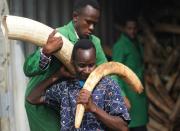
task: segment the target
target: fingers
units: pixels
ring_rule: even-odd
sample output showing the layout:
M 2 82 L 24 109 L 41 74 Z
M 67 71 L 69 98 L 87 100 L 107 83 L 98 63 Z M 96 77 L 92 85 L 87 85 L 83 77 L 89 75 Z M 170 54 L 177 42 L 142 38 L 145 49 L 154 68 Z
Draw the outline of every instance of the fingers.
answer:
M 55 43 L 57 43 L 59 48 L 63 47 L 62 46 L 62 38 L 60 37 L 54 37 L 52 41 Z
M 56 30 L 52 30 L 54 31 L 50 34 L 46 43 L 43 47 L 43 53 L 44 53 L 49 56 L 51 55 L 62 48 L 63 44 L 63 42 L 62 37 L 57 37 L 53 36 L 58 32 Z
M 82 95 L 87 95 L 89 97 L 91 95 L 90 91 L 89 91 L 86 89 L 82 89 L 79 94 Z
M 49 36 L 49 37 L 53 37 L 57 32 L 56 29 L 54 29 Z
M 49 34 L 48 41 L 51 41 L 58 40 L 58 39 L 62 41 L 62 37 L 58 36 L 57 38 L 55 35 L 57 32 L 57 30 L 55 29 Z
M 57 32 L 58 31 L 54 29 L 51 33 L 50 35 L 49 33 L 48 41 L 51 42 L 55 40 L 59 40 L 57 39 L 62 40 L 62 39 L 60 36 L 56 37 L 55 35 Z
M 87 90 L 86 89 L 82 89 L 79 93 L 79 95 L 77 99 L 77 103 L 80 104 L 88 104 L 89 101 L 91 97 L 91 93 Z

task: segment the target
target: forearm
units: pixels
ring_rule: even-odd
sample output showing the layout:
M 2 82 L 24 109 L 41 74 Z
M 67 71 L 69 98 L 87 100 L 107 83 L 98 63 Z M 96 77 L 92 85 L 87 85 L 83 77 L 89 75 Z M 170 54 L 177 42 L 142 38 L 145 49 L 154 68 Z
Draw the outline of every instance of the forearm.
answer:
M 126 122 L 121 118 L 117 116 L 114 116 L 110 115 L 106 112 L 100 108 L 96 106 L 93 112 L 94 112 L 94 113 L 97 118 L 98 119 L 104 123 L 107 127 L 114 131 L 128 131 L 128 126 Z
M 26 99 L 28 99 L 26 100 L 33 104 L 42 104 L 43 102 L 43 101 L 42 97 L 45 91 L 48 87 L 59 79 L 58 75 L 57 77 L 56 74 L 53 74 L 52 76 L 47 79 L 43 81 L 37 86 L 33 89 L 31 93 L 28 95 Z
M 38 48 L 35 52 L 26 58 L 23 69 L 24 69 L 24 72 L 26 76 L 30 77 L 41 74 L 42 73 L 44 72 L 39 68 L 40 53 L 39 49 Z

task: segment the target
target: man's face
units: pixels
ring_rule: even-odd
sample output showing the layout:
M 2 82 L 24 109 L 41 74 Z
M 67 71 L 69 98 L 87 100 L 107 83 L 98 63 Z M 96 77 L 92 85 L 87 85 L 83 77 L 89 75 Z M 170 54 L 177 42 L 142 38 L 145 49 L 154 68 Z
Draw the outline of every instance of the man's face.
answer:
M 82 9 L 81 8 L 81 12 L 78 13 L 76 12 L 73 13 L 73 19 L 75 27 L 76 30 L 79 37 L 82 38 L 86 38 L 91 34 L 93 33 L 95 26 L 98 21 L 100 14 L 99 10 L 96 9 L 89 5 L 88 5 Z
M 137 28 L 137 23 L 134 21 L 127 21 L 125 27 L 124 26 L 124 31 L 131 39 L 135 39 L 136 38 L 138 29 Z
M 75 67 L 75 69 L 78 75 L 78 78 L 81 80 L 86 80 L 91 72 L 96 68 L 96 60 L 95 49 L 93 48 L 89 49 L 85 49 L 87 50 L 82 49 L 78 49 L 76 54 L 75 59 L 73 62 L 73 63 Z

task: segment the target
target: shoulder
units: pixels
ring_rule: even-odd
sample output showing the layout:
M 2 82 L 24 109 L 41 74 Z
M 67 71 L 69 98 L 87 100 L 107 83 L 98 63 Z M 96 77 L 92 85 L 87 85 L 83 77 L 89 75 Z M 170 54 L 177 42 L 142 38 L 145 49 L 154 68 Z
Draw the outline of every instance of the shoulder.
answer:
M 53 84 L 47 89 L 49 90 L 53 90 L 57 91 L 63 89 L 61 88 L 67 86 L 68 82 L 69 81 L 64 81 L 60 79 L 61 80 L 59 80 Z
M 93 35 L 91 35 L 90 38 L 92 42 L 96 45 L 98 45 L 96 44 L 100 45 L 100 40 L 97 36 Z
M 131 47 L 131 42 L 128 37 L 123 34 L 119 37 L 119 38 L 115 43 L 112 50 L 113 50 L 113 55 L 114 55 L 117 54 L 115 55 L 120 54 L 129 54 L 129 50 Z
M 115 44 L 118 45 L 122 45 L 120 46 L 125 45 L 127 45 L 125 44 L 129 42 L 129 38 L 124 34 L 121 34 L 119 38 L 118 39 Z
M 124 35 L 121 35 L 114 44 L 113 49 L 114 50 L 120 49 L 124 49 L 124 47 L 126 47 L 127 40 L 126 39 Z
M 117 83 L 116 81 L 115 83 L 115 79 L 114 81 L 110 76 L 107 76 L 103 77 L 99 83 L 100 84 L 102 84 L 106 86 L 107 87 L 114 87 L 118 88 L 119 87 Z
M 67 25 L 64 25 L 64 26 L 56 28 L 57 31 L 65 36 L 68 34 L 68 29 Z
M 57 31 L 65 36 L 69 36 L 67 35 L 73 30 L 74 32 L 74 29 L 72 21 L 69 22 L 69 23 L 61 27 L 55 29 L 57 30 Z

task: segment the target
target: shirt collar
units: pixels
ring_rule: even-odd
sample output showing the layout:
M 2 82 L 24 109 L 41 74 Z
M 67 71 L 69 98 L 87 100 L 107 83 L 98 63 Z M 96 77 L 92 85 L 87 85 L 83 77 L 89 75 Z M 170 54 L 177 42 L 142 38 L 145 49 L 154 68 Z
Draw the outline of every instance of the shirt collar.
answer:
M 76 42 L 78 42 L 76 41 L 80 38 L 79 37 L 74 27 L 73 21 L 70 21 L 67 26 L 69 29 L 68 36 L 70 40 L 71 41 L 75 43 Z
M 75 30 L 75 34 L 77 38 L 78 40 L 79 38 L 79 37 L 75 29 L 73 30 Z
M 69 28 L 68 36 L 70 40 L 71 41 L 75 43 L 80 39 L 78 35 L 76 30 L 75 30 L 73 21 L 71 21 L 67 24 L 68 30 Z M 90 41 L 92 38 L 91 34 L 89 37 Z
M 85 81 L 81 80 L 78 81 L 81 88 L 83 88 L 83 87 L 85 83 Z

